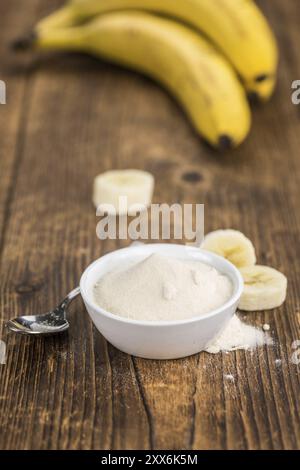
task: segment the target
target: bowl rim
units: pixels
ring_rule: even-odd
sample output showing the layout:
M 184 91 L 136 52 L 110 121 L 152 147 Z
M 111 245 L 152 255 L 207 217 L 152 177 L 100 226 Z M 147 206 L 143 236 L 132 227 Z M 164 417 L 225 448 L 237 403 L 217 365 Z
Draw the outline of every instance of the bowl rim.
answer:
M 207 319 L 221 314 L 226 310 L 234 305 L 240 299 L 244 286 L 244 282 L 240 271 L 228 260 L 212 252 L 196 247 L 182 244 L 164 243 L 141 244 L 139 245 L 126 247 L 109 252 L 89 264 L 83 272 L 80 279 L 80 292 L 85 304 L 86 304 L 98 314 L 118 322 L 129 324 L 152 327 L 163 326 L 169 326 L 184 325 Z M 217 260 L 221 260 L 224 265 L 236 278 L 237 282 L 237 286 L 229 300 L 219 307 L 205 314 L 201 314 L 190 318 L 178 320 L 158 320 L 154 321 L 148 320 L 140 320 L 132 319 L 120 316 L 107 311 L 94 302 L 87 293 L 85 284 L 89 273 L 96 265 L 114 254 L 128 251 L 134 248 L 140 248 L 147 247 L 148 249 L 152 247 L 165 247 L 170 246 L 179 249 L 185 248 L 189 251 L 200 254 L 202 253 L 211 258 Z

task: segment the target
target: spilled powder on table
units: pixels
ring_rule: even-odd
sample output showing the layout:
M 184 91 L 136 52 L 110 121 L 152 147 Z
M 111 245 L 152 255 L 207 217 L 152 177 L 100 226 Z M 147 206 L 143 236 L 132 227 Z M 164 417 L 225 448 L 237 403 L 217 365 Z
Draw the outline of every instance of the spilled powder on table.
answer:
M 234 382 L 235 380 L 234 376 L 231 374 L 224 374 L 224 379 L 231 382 Z
M 265 332 L 255 327 L 246 324 L 241 321 L 236 314 L 235 314 L 230 321 L 221 334 L 209 344 L 205 351 L 212 354 L 218 353 L 221 351 L 232 351 L 240 349 L 246 350 L 255 348 L 265 344 L 269 345 L 273 344 L 272 338 Z

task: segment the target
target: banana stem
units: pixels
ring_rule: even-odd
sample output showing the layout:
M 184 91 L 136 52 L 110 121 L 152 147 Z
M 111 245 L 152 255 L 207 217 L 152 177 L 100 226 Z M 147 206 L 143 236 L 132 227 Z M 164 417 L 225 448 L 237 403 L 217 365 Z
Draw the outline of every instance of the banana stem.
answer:
M 73 12 L 73 9 L 69 6 L 65 6 L 56 11 L 43 19 L 37 23 L 36 27 L 36 31 L 39 31 L 59 28 L 63 28 L 67 27 L 72 26 L 76 23 L 76 18 Z
M 59 39 L 64 36 L 64 29 L 70 27 L 71 27 L 77 23 L 73 10 L 69 5 L 56 11 L 45 18 L 38 22 L 34 29 L 27 34 L 18 38 L 11 43 L 12 50 L 21 51 L 32 49 L 38 47 L 47 47 L 46 45 L 50 40 L 55 43 L 60 44 L 60 48 L 63 48 L 63 39 Z M 58 30 L 62 28 L 61 34 L 55 35 L 54 32 Z M 41 43 L 45 43 L 45 46 L 41 46 Z M 69 44 L 65 47 L 70 48 Z M 65 33 L 66 37 L 70 35 Z M 52 47 L 58 47 L 57 45 Z
M 20 51 L 35 49 L 76 50 L 83 50 L 82 31 L 81 27 L 73 27 L 73 28 L 42 30 L 38 32 L 31 33 L 14 41 L 11 45 L 13 50 Z
M 81 27 L 75 27 L 71 28 L 59 29 L 48 30 L 40 33 L 38 40 L 36 45 L 38 49 L 75 50 L 78 51 L 83 50 L 82 31 Z

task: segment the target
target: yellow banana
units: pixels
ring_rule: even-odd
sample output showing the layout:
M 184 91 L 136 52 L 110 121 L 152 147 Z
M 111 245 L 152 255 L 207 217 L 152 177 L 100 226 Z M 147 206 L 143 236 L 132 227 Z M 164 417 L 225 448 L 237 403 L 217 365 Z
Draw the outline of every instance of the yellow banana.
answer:
M 178 100 L 186 111 L 198 132 L 216 148 L 226 148 L 236 146 L 244 140 L 250 128 L 250 112 L 244 90 L 227 60 L 206 40 L 197 33 L 181 24 L 168 19 L 162 18 L 146 13 L 130 11 L 110 13 L 99 17 L 81 26 L 63 29 L 42 29 L 33 40 L 35 46 L 41 49 L 66 49 L 84 51 L 144 73 L 162 83 Z M 24 42 L 18 46 L 25 46 Z
M 38 24 L 37 29 L 58 27 L 74 25 L 87 20 L 96 15 L 111 11 L 131 9 L 146 10 L 176 18 L 200 30 L 218 46 L 234 66 L 243 81 L 248 92 L 266 100 L 271 94 L 274 87 L 278 58 L 277 45 L 273 34 L 264 16 L 252 0 L 71 0 L 66 6 L 43 20 Z
M 276 77 L 272 78 L 274 79 L 271 78 L 261 83 L 257 86 L 258 85 L 254 83 L 251 88 L 253 90 L 249 92 L 249 97 L 251 101 L 252 97 L 254 102 L 256 101 L 265 102 L 269 100 L 273 93 L 276 86 Z M 250 90 L 250 86 L 249 89 Z

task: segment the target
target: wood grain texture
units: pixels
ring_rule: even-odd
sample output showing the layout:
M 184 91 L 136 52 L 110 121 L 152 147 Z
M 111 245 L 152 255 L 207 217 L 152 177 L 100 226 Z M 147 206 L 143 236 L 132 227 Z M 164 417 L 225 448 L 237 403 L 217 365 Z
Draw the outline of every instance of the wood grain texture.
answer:
M 80 55 L 52 54 L 45 58 L 12 56 L 6 46 L 11 37 L 29 28 L 36 20 L 62 2 L 27 0 L 26 8 L 11 0 L 8 5 L 0 4 L 1 79 L 7 81 L 8 103 L 0 108 L 1 141 L 0 148 L 0 288 L 1 339 L 7 342 L 7 361 L 0 369 L 0 449 L 7 449 L 296 449 L 300 447 L 300 368 L 291 362 L 292 342 L 300 337 L 300 246 L 300 218 L 299 107 L 291 104 L 291 81 L 300 79 L 299 32 L 298 23 L 300 5 L 292 0 L 263 0 L 259 1 L 279 39 L 281 59 L 277 92 L 269 104 L 253 108 L 253 129 L 246 143 L 229 155 L 217 155 L 200 141 L 177 106 L 166 93 L 150 81 L 134 74 Z M 91 189 L 94 176 L 108 168 L 145 168 L 156 176 L 155 201 L 160 202 L 205 202 L 207 231 L 222 227 L 234 227 L 244 232 L 255 242 L 259 263 L 274 266 L 287 274 L 289 281 L 288 297 L 284 306 L 273 311 L 248 314 L 246 321 L 254 325 L 270 324 L 276 345 L 253 352 L 237 352 L 212 356 L 205 353 L 175 361 L 153 361 L 133 358 L 115 349 L 92 327 L 80 299 L 70 308 L 71 328 L 67 335 L 41 340 L 8 335 L 3 328 L 4 321 L 16 314 L 46 311 L 78 283 L 82 271 L 93 259 L 124 244 L 119 242 L 100 242 L 94 235 L 97 221 L 91 202 Z M 225 374 L 234 375 L 234 382 L 227 380 Z

